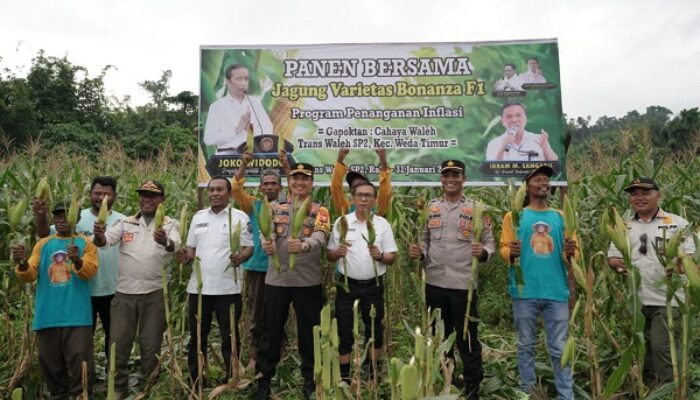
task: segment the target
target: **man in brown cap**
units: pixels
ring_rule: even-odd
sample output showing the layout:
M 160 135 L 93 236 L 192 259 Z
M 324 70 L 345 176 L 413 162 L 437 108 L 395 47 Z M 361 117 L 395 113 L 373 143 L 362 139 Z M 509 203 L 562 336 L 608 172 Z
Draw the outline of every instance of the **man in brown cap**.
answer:
M 264 400 L 270 398 L 271 390 L 271 381 L 280 358 L 280 345 L 290 303 L 294 306 L 297 321 L 299 350 L 301 361 L 301 374 L 304 379 L 303 393 L 306 398 L 311 398 L 315 389 L 313 374 L 314 357 L 313 346 L 313 326 L 320 323 L 320 312 L 324 302 L 324 297 L 321 282 L 321 251 L 327 240 L 330 232 L 330 216 L 328 210 L 318 202 L 312 201 L 298 238 L 292 233 L 295 216 L 304 200 L 311 196 L 313 185 L 314 166 L 306 163 L 298 163 L 291 166 L 288 178 L 290 193 L 288 202 L 274 201 L 271 204 L 275 237 L 270 241 L 262 241 L 263 250 L 269 255 L 278 254 L 281 267 L 279 271 L 273 266 L 272 257 L 269 257 L 269 265 L 265 280 L 263 315 L 263 329 L 257 356 L 256 369 L 259 374 L 257 400 Z M 290 268 L 290 254 L 297 254 L 294 268 Z
M 670 342 L 667 329 L 666 298 L 667 289 L 665 283 L 666 270 L 660 261 L 656 249 L 665 249 L 665 241 L 669 239 L 677 232 L 684 229 L 689 223 L 684 219 L 659 208 L 661 197 L 658 184 L 652 178 L 640 177 L 635 179 L 624 189 L 629 195 L 629 202 L 635 213 L 628 223 L 632 263 L 639 269 L 641 279 L 639 292 L 643 306 L 642 311 L 645 317 L 644 333 L 646 345 L 644 372 L 646 379 L 667 382 L 673 381 L 673 369 L 671 359 Z M 608 253 L 609 266 L 619 274 L 624 275 L 628 273 L 620 251 L 611 243 Z M 689 237 L 684 237 L 681 245 L 686 254 L 694 254 L 695 248 L 693 240 Z M 672 302 L 674 318 L 679 318 L 678 304 L 674 297 Z M 685 291 L 681 288 L 674 294 L 680 301 L 685 301 Z
M 116 245 L 120 248 L 118 277 L 116 293 L 112 301 L 110 313 L 112 318 L 110 333 L 111 340 L 116 344 L 116 366 L 115 389 L 118 399 L 126 395 L 128 383 L 128 369 L 127 364 L 136 333 L 137 327 L 141 354 L 140 361 L 143 378 L 148 379 L 157 372 L 158 362 L 165 325 L 164 302 L 162 286 L 162 267 L 172 259 L 174 251 L 180 247 L 179 223 L 172 218 L 164 217 L 162 228 L 156 229 L 154 222 L 156 211 L 159 205 L 165 201 L 165 192 L 162 184 L 154 180 L 148 180 L 136 190 L 139 194 L 139 204 L 140 212 L 133 216 L 121 220 L 107 229 L 102 225 L 96 223 L 93 230 L 95 245 L 99 247 Z
M 458 160 L 446 160 L 441 165 L 441 181 L 443 189 L 443 196 L 429 202 L 429 220 L 423 232 L 420 246 L 414 244 L 408 249 L 411 257 L 425 260 L 426 300 L 428 307 L 432 309 L 440 308 L 444 324 L 446 337 L 456 330 L 456 342 L 463 363 L 464 393 L 468 400 L 478 399 L 479 387 L 483 377 L 481 346 L 477 336 L 477 322 L 470 322 L 468 328 L 468 341 L 465 341 L 463 331 L 469 282 L 472 278 L 472 257 L 478 257 L 480 261 L 487 261 L 495 250 L 495 243 L 489 221 L 484 221 L 484 227 L 481 237 L 473 238 L 473 219 L 474 201 L 465 197 L 462 192 L 463 185 L 466 180 L 464 163 Z M 475 291 L 472 300 L 470 317 L 478 318 L 477 303 L 478 296 Z M 452 349 L 448 356 L 453 357 Z

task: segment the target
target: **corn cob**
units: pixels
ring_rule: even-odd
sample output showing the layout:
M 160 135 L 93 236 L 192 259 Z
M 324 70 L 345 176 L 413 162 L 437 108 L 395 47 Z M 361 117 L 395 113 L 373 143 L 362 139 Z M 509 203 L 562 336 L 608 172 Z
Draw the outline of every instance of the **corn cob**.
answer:
M 158 205 L 155 215 L 154 224 L 154 229 L 157 230 L 161 230 L 163 227 L 165 212 L 165 205 L 162 203 Z
M 415 363 L 415 358 L 412 358 L 410 363 L 403 366 L 400 373 L 401 389 L 401 400 L 417 400 L 419 395 L 420 377 L 418 369 Z
M 258 221 L 259 230 L 267 242 L 272 240 L 272 214 L 269 202 L 264 194 L 261 203 L 260 212 L 256 213 L 256 217 Z M 273 264 L 278 273 L 280 272 L 281 268 L 279 257 L 276 252 L 273 256 Z
M 181 243 L 184 245 L 186 242 L 188 229 L 189 213 L 188 204 L 185 203 L 181 210 L 179 221 L 181 236 Z
M 10 226 L 12 232 L 15 232 L 17 228 L 20 223 L 23 216 L 24 215 L 28 205 L 28 201 L 23 197 L 16 205 L 10 209 L 8 218 Z
M 605 228 L 606 234 L 611 240 L 617 249 L 622 253 L 625 260 L 629 260 L 630 256 L 630 243 L 626 225 L 615 208 L 613 208 L 613 220 L 608 223 Z
M 399 400 L 399 393 L 398 386 L 400 375 L 400 371 L 402 368 L 401 362 L 398 358 L 394 357 L 390 360 L 389 371 L 389 378 L 391 390 L 391 400 Z
M 700 274 L 697 268 L 698 268 L 691 256 L 686 254 L 681 248 L 679 252 L 680 253 L 683 267 L 690 286 L 691 287 L 697 290 L 700 289 Z
M 363 234 L 363 238 L 367 243 L 369 247 L 373 246 L 376 240 L 376 232 L 374 228 L 373 222 L 373 218 L 374 214 L 370 213 L 368 217 L 366 222 L 367 232 L 367 238 Z M 376 285 L 379 286 L 378 274 L 378 270 L 376 261 L 373 257 L 372 260 L 373 268 L 375 277 Z
M 563 204 L 565 232 L 565 238 L 571 239 L 575 233 L 577 229 L 577 225 L 576 214 L 572 204 L 568 195 L 565 194 Z
M 583 267 L 579 265 L 577 261 L 572 256 L 571 261 L 571 263 L 572 269 L 574 273 L 574 277 L 579 285 L 586 290 L 587 286 L 587 281 L 586 274 L 583 269 Z
M 686 229 L 679 229 L 669 240 L 666 246 L 665 256 L 668 264 L 673 264 L 674 260 L 679 254 L 679 250 L 682 239 L 686 232 Z
M 105 195 L 101 203 L 100 209 L 98 213 L 97 222 L 101 225 L 107 224 L 106 223 L 109 213 L 109 204 L 108 206 L 109 196 Z
M 318 383 L 318 378 L 320 378 L 322 373 L 321 356 L 321 328 L 318 324 L 313 327 L 313 339 L 314 361 L 314 374 L 316 377 Z
M 78 219 L 80 210 L 80 201 L 79 196 L 77 191 L 74 191 L 66 218 L 70 226 L 71 231 L 71 235 L 75 233 L 75 228 L 77 224 Z
M 13 390 L 12 395 L 12 400 L 22 400 L 23 394 L 23 389 L 21 388 L 17 388 Z
M 278 141 L 277 145 L 277 150 L 278 154 L 285 150 L 285 138 L 283 133 L 281 132 L 278 133 L 277 141 Z
M 339 233 L 340 235 L 339 240 L 340 244 L 346 244 L 347 238 L 347 234 L 349 229 L 349 225 L 345 213 L 345 209 L 343 209 L 343 214 L 340 219 L 339 224 Z M 344 256 L 342 260 L 343 265 L 343 269 L 345 290 L 349 293 L 349 287 L 347 271 L 347 258 Z
M 463 332 L 463 340 L 467 341 L 468 331 L 468 324 L 471 318 L 471 305 L 473 297 L 474 282 L 478 282 L 478 270 L 479 258 L 473 255 L 471 265 L 472 269 L 471 276 L 469 283 L 467 302 L 467 306 L 465 314 Z M 473 225 L 473 241 L 478 242 L 482 234 L 483 228 L 483 217 L 484 205 L 479 199 L 475 204 L 473 218 L 472 217 Z M 471 341 L 468 341 L 471 350 Z
M 301 233 L 305 219 L 307 218 L 311 202 L 311 196 L 307 196 L 300 206 L 295 212 L 293 222 L 292 231 L 291 235 L 292 239 L 296 239 Z M 289 269 L 293 271 L 296 257 L 296 253 L 289 253 Z
M 240 246 L 241 224 L 238 220 L 234 229 L 232 226 L 232 222 L 231 209 L 229 209 L 228 218 L 228 223 L 230 246 L 230 253 L 233 255 L 237 254 L 240 250 Z M 232 265 L 234 264 L 229 264 L 226 269 L 232 267 L 233 269 L 234 282 L 238 285 L 238 267 Z
M 524 199 L 526 194 L 526 184 L 521 184 L 519 188 L 516 191 L 512 180 L 509 180 L 509 189 L 508 189 L 511 207 L 511 227 L 517 238 L 519 227 L 520 215 L 522 211 Z M 519 296 L 522 296 L 522 291 L 525 285 L 522 269 L 520 265 L 519 259 L 516 258 L 513 264 L 515 278 Z
M 47 177 L 43 177 L 40 181 L 38 185 L 35 193 L 35 197 L 42 200 L 50 207 L 53 202 L 52 195 L 49 183 Z
M 563 368 L 573 359 L 575 351 L 575 340 L 574 336 L 570 335 L 569 336 L 566 342 L 564 351 L 560 360 L 560 367 Z
M 249 124 L 247 131 L 247 135 L 246 150 L 251 153 L 253 153 L 254 147 L 254 132 L 253 125 Z

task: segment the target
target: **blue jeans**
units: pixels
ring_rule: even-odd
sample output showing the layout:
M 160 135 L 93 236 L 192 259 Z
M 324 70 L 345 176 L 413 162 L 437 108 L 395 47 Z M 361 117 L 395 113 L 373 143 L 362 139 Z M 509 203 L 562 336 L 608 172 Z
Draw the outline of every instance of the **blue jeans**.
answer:
M 518 368 L 521 381 L 521 386 L 524 391 L 529 393 L 536 382 L 535 373 L 535 351 L 537 336 L 536 328 L 538 315 L 542 315 L 544 322 L 548 350 L 550 355 L 559 400 L 568 400 L 573 399 L 573 380 L 570 365 L 560 369 L 560 360 L 563 353 L 568 335 L 568 327 L 569 311 L 567 302 L 560 302 L 538 299 L 513 299 L 513 312 L 518 339 Z

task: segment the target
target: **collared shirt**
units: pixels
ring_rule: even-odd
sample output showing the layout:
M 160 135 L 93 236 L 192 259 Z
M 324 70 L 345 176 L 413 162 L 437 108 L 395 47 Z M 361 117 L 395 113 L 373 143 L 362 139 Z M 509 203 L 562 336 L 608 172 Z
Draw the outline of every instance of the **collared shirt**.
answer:
M 119 267 L 117 285 L 117 292 L 128 294 L 147 294 L 162 289 L 162 267 L 172 259 L 173 253 L 168 252 L 165 247 L 157 243 L 153 238 L 154 230 L 154 220 L 147 224 L 144 218 L 137 214 L 123 219 L 108 228 L 105 234 L 107 246 L 119 244 Z M 179 222 L 166 216 L 163 223 L 163 228 L 169 238 L 173 243 L 176 251 L 181 245 L 179 227 Z
M 345 258 L 347 266 L 347 276 L 353 279 L 360 280 L 367 280 L 375 277 L 373 260 L 369 252 L 368 245 L 362 237 L 368 237 L 366 221 L 359 221 L 355 212 L 346 215 L 348 227 L 346 242 L 351 245 Z M 382 253 L 392 253 L 398 251 L 391 227 L 387 220 L 379 216 L 374 215 L 372 223 L 376 234 L 375 244 Z M 328 246 L 328 250 L 333 250 L 338 248 L 340 244 L 340 217 L 335 222 Z M 377 271 L 378 276 L 383 275 L 386 271 L 386 265 L 380 262 L 376 261 Z M 343 259 L 337 260 L 337 269 L 342 275 L 344 272 L 344 264 Z
M 310 247 L 304 253 L 297 253 L 293 271 L 289 267 L 289 259 L 288 240 L 291 236 L 295 211 L 292 203 L 282 203 L 275 201 L 270 204 L 273 211 L 273 222 L 275 229 L 275 238 L 276 250 L 280 263 L 279 273 L 273 265 L 273 257 L 269 257 L 269 264 L 265 282 L 268 285 L 282 287 L 309 287 L 321 284 L 321 249 L 326 243 L 330 230 L 330 218 L 328 210 L 324 207 L 315 202 L 311 207 L 318 207 L 315 219 L 309 225 L 305 225 L 299 238 Z M 307 223 L 311 217 L 307 217 Z
M 97 247 L 99 258 L 99 267 L 95 276 L 87 282 L 90 288 L 91 296 L 106 296 L 113 295 L 116 290 L 117 275 L 118 271 L 119 251 L 118 247 L 114 246 Z M 94 224 L 98 217 L 92 213 L 91 208 L 86 208 L 81 211 L 80 218 L 76 226 L 76 232 L 81 233 L 88 237 L 91 237 Z M 106 222 L 107 227 L 113 225 L 127 216 L 111 209 Z M 50 233 L 55 235 L 55 225 L 50 226 Z
M 457 203 L 450 203 L 443 197 L 431 201 L 429 205 L 429 219 L 422 236 L 422 248 L 426 263 L 426 280 L 428 284 L 444 288 L 466 290 L 472 277 L 472 261 L 471 248 L 473 237 L 473 227 L 472 216 L 474 208 L 473 201 L 463 196 Z M 487 218 L 484 218 L 484 227 L 479 242 L 483 244 L 489 258 L 495 250 L 495 243 L 490 222 Z M 474 288 L 478 283 L 474 281 Z
M 496 91 L 518 91 L 523 90 L 521 86 L 523 83 L 522 79 L 517 73 L 511 77 L 504 77 L 497 82 L 496 87 Z
M 630 239 L 632 263 L 638 268 L 641 276 L 640 295 L 643 305 L 654 306 L 666 306 L 666 299 L 665 270 L 658 259 L 657 254 L 654 248 L 654 243 L 658 246 L 663 246 L 664 239 L 669 240 L 677 231 L 685 228 L 689 224 L 686 220 L 678 216 L 659 209 L 657 213 L 648 223 L 636 218 L 631 219 L 628 223 L 628 231 Z M 681 245 L 686 254 L 694 254 L 695 248 L 693 240 L 689 237 L 684 237 Z M 620 251 L 611 243 L 608 253 L 608 258 L 622 258 Z M 643 234 L 647 234 L 646 254 L 642 254 L 640 250 L 642 244 L 641 239 Z M 680 288 L 675 294 L 684 302 L 685 292 Z M 673 306 L 677 306 L 677 302 L 673 299 Z
M 241 103 L 228 94 L 222 98 L 215 101 L 209 108 L 203 138 L 204 142 L 208 145 L 215 145 L 219 148 L 236 148 L 246 141 L 247 135 L 246 130 L 236 131 L 239 123 L 244 114 L 250 109 L 250 121 L 254 130 L 254 135 L 269 134 L 273 134 L 273 126 L 263 106 L 258 97 L 246 95 Z
M 240 246 L 249 247 L 253 245 L 251 227 L 249 218 L 243 211 L 228 207 L 217 214 L 209 208 L 197 212 L 193 217 L 187 237 L 187 246 L 195 248 L 196 256 L 200 258 L 200 265 L 202 273 L 202 295 L 213 295 L 236 294 L 241 293 L 243 274 L 239 267 L 235 267 L 238 281 L 234 280 L 234 268 L 229 268 L 230 262 L 229 210 L 231 214 L 231 229 L 232 233 L 240 223 Z M 187 289 L 189 294 L 197 294 L 197 283 L 196 274 L 193 268 Z
M 539 70 L 535 72 L 532 72 L 528 70 L 528 71 L 524 72 L 519 75 L 521 79 L 523 84 L 546 83 L 547 83 L 546 79 L 545 78 Z
M 545 155 L 544 151 L 537 141 L 537 138 L 541 135 L 525 131 L 524 132 L 523 138 L 520 144 L 514 144 L 512 148 L 508 151 L 504 151 L 502 161 L 545 161 Z M 487 161 L 497 161 L 496 157 L 503 141 L 509 133 L 505 132 L 489 142 L 487 147 L 486 158 Z M 533 154 L 533 156 L 531 157 L 527 154 Z

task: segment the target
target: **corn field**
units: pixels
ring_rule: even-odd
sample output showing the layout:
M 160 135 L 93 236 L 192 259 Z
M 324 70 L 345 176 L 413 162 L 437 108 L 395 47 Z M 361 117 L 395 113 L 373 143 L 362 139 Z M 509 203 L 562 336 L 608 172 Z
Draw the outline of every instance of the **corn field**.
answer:
M 623 188 L 635 176 L 653 176 L 661 185 L 663 209 L 687 218 L 696 232 L 700 223 L 700 158 L 650 160 L 649 151 L 641 151 L 604 171 L 593 173 L 595 161 L 569 175 L 579 177 L 568 187 L 568 198 L 576 212 L 579 242 L 585 257 L 580 261 L 577 292 L 581 302 L 569 329 L 574 340 L 571 355 L 577 399 L 665 399 L 700 398 L 700 350 L 696 345 L 700 291 L 691 287 L 689 301 L 681 307 L 683 326 L 678 328 L 683 359 L 676 360 L 688 385 L 670 384 L 649 386 L 642 382 L 639 356 L 628 350 L 636 334 L 625 299 L 631 294 L 621 278 L 611 273 L 601 252 L 608 250 L 609 238 L 600 229 L 602 215 L 613 206 L 623 214 L 629 208 Z M 54 199 L 69 199 L 73 191 L 87 195 L 93 175 L 111 175 L 118 178 L 118 194 L 113 208 L 127 215 L 137 213 L 138 196 L 134 189 L 146 179 L 157 179 L 165 185 L 167 215 L 177 219 L 183 205 L 197 208 L 195 156 L 187 153 L 177 164 L 171 162 L 172 151 L 164 150 L 158 157 L 145 161 L 130 160 L 116 143 L 107 144 L 96 161 L 66 154 L 61 148 L 46 149 L 38 141 L 0 160 L 0 282 L 0 393 L 7 398 L 18 388 L 23 399 L 49 398 L 40 378 L 36 343 L 31 328 L 34 287 L 20 282 L 15 276 L 9 258 L 10 246 L 21 242 L 30 247 L 36 240 L 31 206 L 15 221 L 10 221 L 10 210 L 22 200 L 31 200 L 41 179 L 46 176 Z M 386 353 L 377 362 L 378 378 L 374 381 L 358 372 L 368 352 L 364 345 L 356 345 L 351 356 L 353 371 L 351 384 L 341 384 L 337 371 L 337 333 L 331 310 L 336 289 L 331 263 L 323 262 L 327 303 L 320 327 L 315 330 L 318 349 L 316 370 L 318 399 L 381 399 L 457 398 L 459 390 L 458 366 L 450 365 L 443 354 L 456 340 L 442 329 L 439 313 L 426 311 L 422 277 L 406 250 L 415 240 L 420 211 L 417 200 L 439 196 L 440 188 L 395 188 L 392 208 L 387 216 L 400 248 L 396 264 L 388 269 L 386 281 Z M 233 382 L 224 381 L 225 366 L 218 349 L 222 339 L 212 330 L 208 364 L 204 372 L 213 384 L 199 392 L 187 386 L 186 346 L 188 341 L 186 284 L 193 269 L 174 262 L 167 267 L 168 330 L 163 344 L 160 377 L 146 388 L 131 386 L 130 398 L 166 399 L 177 398 L 252 398 L 256 389 L 254 372 L 242 369 L 248 359 L 246 319 L 249 311 L 244 309 L 241 330 L 243 348 L 238 351 L 242 363 Z M 495 257 L 479 266 L 479 335 L 483 345 L 485 379 L 481 387 L 482 399 L 509 399 L 526 398 L 519 390 L 516 362 L 516 338 L 507 291 L 507 264 Z M 287 326 L 290 339 L 273 384 L 273 399 L 302 399 L 294 326 Z M 484 212 L 493 219 L 496 239 L 500 234 L 500 222 L 510 206 L 506 188 L 502 187 L 466 188 L 465 194 L 484 203 Z M 536 369 L 540 380 L 530 398 L 546 399 L 555 397 L 552 372 L 542 336 L 538 342 Z M 106 399 L 108 383 L 103 334 L 99 326 L 94 342 L 96 372 L 95 399 Z M 330 204 L 328 188 L 315 188 L 314 199 Z M 564 209 L 559 190 L 552 197 L 552 207 Z M 129 364 L 135 379 L 138 364 L 135 351 Z

